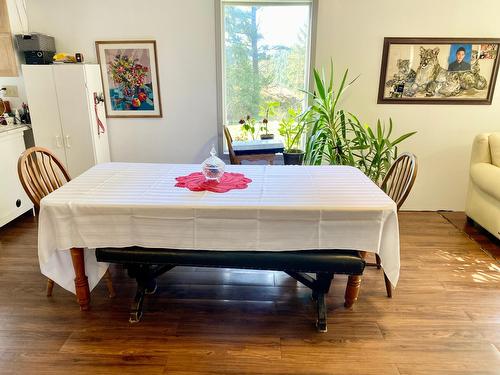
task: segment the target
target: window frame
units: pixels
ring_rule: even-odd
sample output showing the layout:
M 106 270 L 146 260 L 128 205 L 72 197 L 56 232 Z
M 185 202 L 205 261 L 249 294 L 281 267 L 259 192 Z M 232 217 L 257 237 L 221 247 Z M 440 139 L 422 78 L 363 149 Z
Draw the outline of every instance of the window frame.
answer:
M 225 30 L 224 21 L 224 5 L 262 5 L 266 6 L 275 5 L 273 6 L 307 5 L 310 7 L 309 22 L 309 40 L 307 53 L 306 70 L 306 87 L 311 91 L 313 88 L 313 69 L 315 61 L 316 41 L 317 19 L 318 0 L 214 0 L 215 5 L 216 47 L 216 64 L 217 118 L 217 142 L 218 152 L 220 155 L 227 154 L 227 150 L 224 146 L 224 137 L 225 115 L 224 111 L 225 105 L 225 92 L 224 69 L 225 59 L 224 42 L 225 36 L 222 30 Z

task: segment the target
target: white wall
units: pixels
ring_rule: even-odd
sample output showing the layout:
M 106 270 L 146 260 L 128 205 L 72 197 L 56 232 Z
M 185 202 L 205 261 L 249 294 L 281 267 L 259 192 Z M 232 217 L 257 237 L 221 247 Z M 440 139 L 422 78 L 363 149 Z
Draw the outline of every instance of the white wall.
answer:
M 418 134 L 404 144 L 403 148 L 418 155 L 420 164 L 417 182 L 405 208 L 410 209 L 450 209 L 463 210 L 466 190 L 470 147 L 474 135 L 480 132 L 500 130 L 500 87 L 498 87 L 492 106 L 455 105 L 376 105 L 383 37 L 387 36 L 470 37 L 500 37 L 500 2 L 493 0 L 421 0 L 415 3 L 396 0 L 319 0 L 316 66 L 326 66 L 332 56 L 339 72 L 348 67 L 353 76 L 362 75 L 345 100 L 345 108 L 358 114 L 364 122 L 374 123 L 377 118 L 387 119 L 392 117 L 400 133 L 417 130 Z M 159 68 L 164 119 L 109 119 L 112 160 L 160 162 L 200 162 L 204 157 L 209 147 L 217 138 L 215 51 L 215 21 L 213 0 L 152 0 L 145 2 L 129 0 L 86 1 L 50 0 L 28 0 L 28 12 L 31 30 L 55 35 L 58 51 L 83 53 L 87 61 L 96 62 L 94 40 L 157 39 Z
M 419 159 L 419 170 L 415 186 L 404 208 L 409 209 L 442 209 L 463 210 L 468 178 L 468 168 L 471 143 L 475 134 L 482 132 L 500 131 L 500 89 L 497 85 L 492 105 L 399 105 L 377 104 L 377 97 L 383 41 L 384 37 L 404 36 L 409 37 L 493 37 L 500 38 L 500 24 L 497 19 L 500 12 L 500 1 L 492 0 L 421 0 L 417 2 L 396 0 L 319 0 L 316 57 L 316 66 L 328 66 L 331 56 L 339 74 L 348 68 L 352 77 L 361 75 L 344 101 L 345 108 L 359 115 L 363 121 L 373 124 L 379 118 L 386 120 L 393 118 L 398 134 L 417 130 L 418 134 L 403 143 L 402 149 L 416 153 Z
M 95 40 L 106 40 L 155 39 L 157 43 L 160 88 L 164 117 L 160 119 L 108 119 L 111 156 L 114 161 L 166 162 L 179 163 L 201 162 L 208 154 L 210 146 L 217 143 L 216 121 L 217 117 L 215 67 L 215 23 L 214 6 L 212 0 L 152 0 L 140 2 L 133 0 L 108 1 L 96 0 L 77 1 L 59 0 L 28 0 L 28 14 L 31 30 L 55 36 L 57 52 L 82 52 L 86 62 L 96 62 Z

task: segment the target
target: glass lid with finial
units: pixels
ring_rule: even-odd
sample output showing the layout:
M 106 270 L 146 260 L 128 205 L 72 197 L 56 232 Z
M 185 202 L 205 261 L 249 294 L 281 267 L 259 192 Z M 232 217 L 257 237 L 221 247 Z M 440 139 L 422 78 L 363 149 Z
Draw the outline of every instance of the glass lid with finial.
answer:
M 218 183 L 224 174 L 225 164 L 220 158 L 216 156 L 216 151 L 213 145 L 210 154 L 211 156 L 205 160 L 202 164 L 202 172 L 207 180 L 216 180 Z

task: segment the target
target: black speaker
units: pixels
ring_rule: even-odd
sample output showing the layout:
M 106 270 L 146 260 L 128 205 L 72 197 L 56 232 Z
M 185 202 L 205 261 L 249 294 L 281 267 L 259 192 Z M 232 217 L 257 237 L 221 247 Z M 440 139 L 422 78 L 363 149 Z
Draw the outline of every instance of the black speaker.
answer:
M 53 57 L 56 53 L 53 51 L 25 51 L 24 53 L 26 64 L 33 65 L 43 65 L 52 64 L 53 62 Z

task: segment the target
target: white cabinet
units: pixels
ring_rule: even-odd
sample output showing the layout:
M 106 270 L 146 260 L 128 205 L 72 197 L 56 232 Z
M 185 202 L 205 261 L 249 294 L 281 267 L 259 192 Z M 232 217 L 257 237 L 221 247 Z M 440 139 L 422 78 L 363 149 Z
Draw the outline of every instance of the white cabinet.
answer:
M 34 207 L 32 203 L 24 191 L 18 177 L 17 168 L 17 162 L 19 157 L 25 148 L 23 133 L 27 128 L 24 126 L 13 130 L 5 131 L 1 128 L 0 137 L 0 227 Z
M 69 64 L 59 65 L 22 65 L 25 85 L 30 109 L 35 145 L 47 148 L 54 152 L 66 166 L 72 179 L 96 164 L 110 161 L 109 148 L 104 103 L 94 104 L 94 93 L 102 97 L 102 88 L 99 65 L 95 64 Z M 105 129 L 104 134 L 99 128 L 96 116 L 96 112 Z

